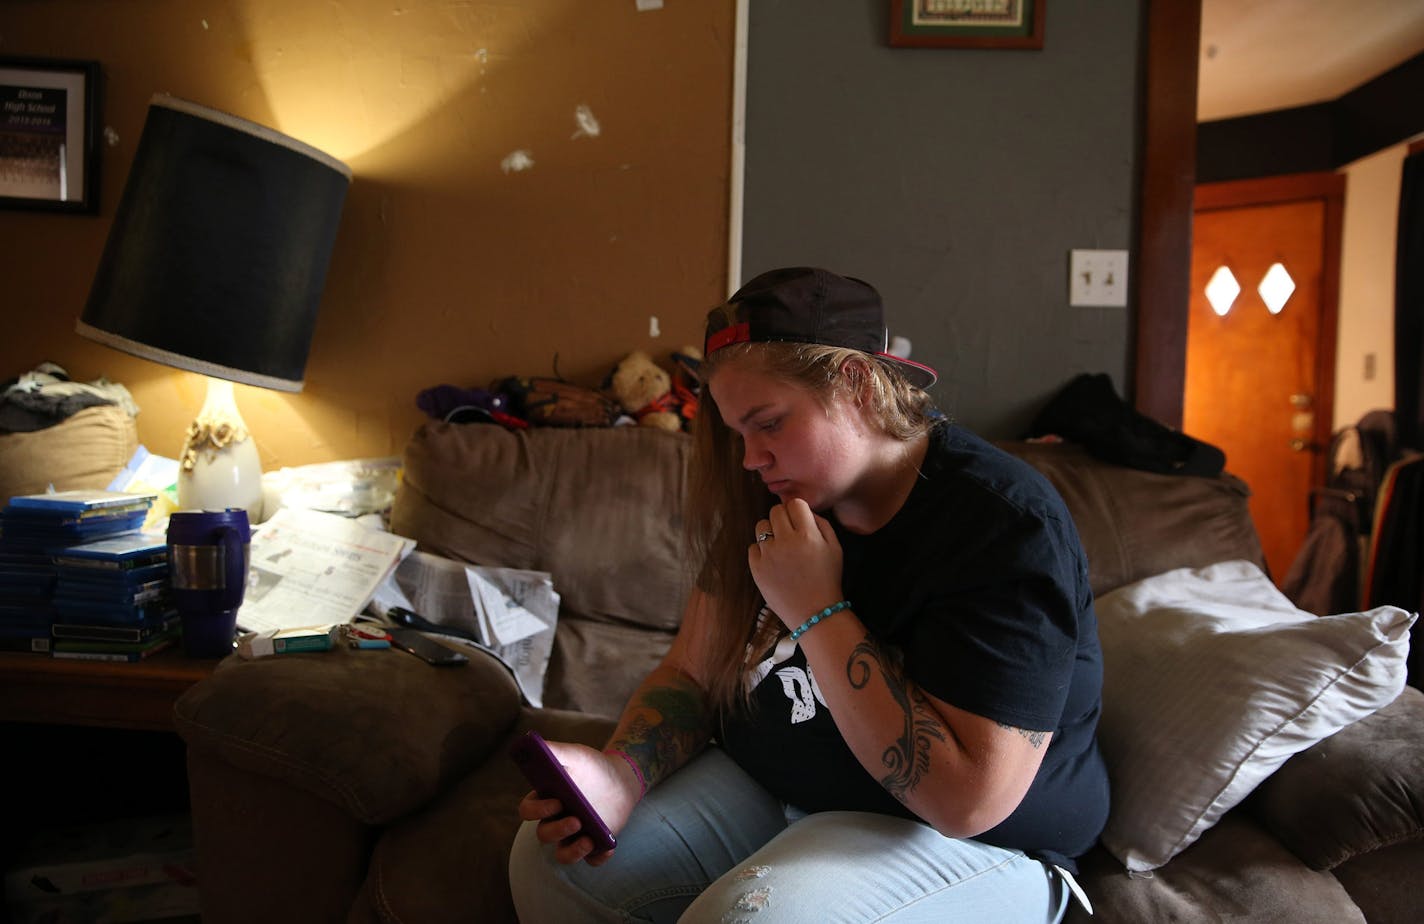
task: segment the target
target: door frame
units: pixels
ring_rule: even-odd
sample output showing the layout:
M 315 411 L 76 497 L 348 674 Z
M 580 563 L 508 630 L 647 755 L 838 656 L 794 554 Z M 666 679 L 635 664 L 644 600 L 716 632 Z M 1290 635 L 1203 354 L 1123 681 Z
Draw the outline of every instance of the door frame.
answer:
M 1312 449 L 1311 482 L 1314 487 L 1324 486 L 1326 475 L 1326 454 L 1334 429 L 1333 417 L 1338 326 L 1339 288 L 1346 176 L 1333 170 L 1274 177 L 1205 183 L 1197 186 L 1193 214 L 1217 210 L 1305 201 L 1322 201 L 1324 206 L 1323 248 L 1320 287 L 1320 313 L 1316 345 L 1315 393 L 1313 397 L 1314 425 L 1311 437 Z M 1186 346 L 1184 341 L 1182 358 L 1185 364 Z
M 1181 428 L 1190 280 L 1190 256 L 1196 164 L 1197 88 L 1200 46 L 1201 0 L 1146 0 L 1142 57 L 1140 205 L 1135 239 L 1136 259 L 1130 275 L 1132 313 L 1130 338 L 1134 358 L 1131 375 L 1134 406 L 1144 414 L 1174 428 Z

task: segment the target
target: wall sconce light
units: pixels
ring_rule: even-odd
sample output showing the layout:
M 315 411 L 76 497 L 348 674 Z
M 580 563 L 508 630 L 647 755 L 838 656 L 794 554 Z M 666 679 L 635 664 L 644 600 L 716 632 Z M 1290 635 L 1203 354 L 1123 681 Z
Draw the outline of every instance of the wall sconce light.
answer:
M 181 456 L 179 503 L 183 509 L 245 508 L 253 523 L 261 521 L 261 470 L 257 449 L 233 401 L 232 382 L 292 392 L 300 391 L 322 290 L 351 173 L 347 165 L 317 149 L 258 124 L 170 96 L 156 95 L 151 102 L 135 157 L 77 333 L 130 354 L 208 376 L 208 398 L 187 433 Z

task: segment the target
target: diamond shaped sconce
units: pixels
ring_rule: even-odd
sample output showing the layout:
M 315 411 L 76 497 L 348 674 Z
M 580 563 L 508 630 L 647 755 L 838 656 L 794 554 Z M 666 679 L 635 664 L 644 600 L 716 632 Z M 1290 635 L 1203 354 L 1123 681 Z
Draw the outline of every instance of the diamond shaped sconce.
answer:
M 1222 265 L 1214 272 L 1205 289 L 1206 296 L 1215 313 L 1219 316 L 1223 317 L 1229 312 L 1242 288 L 1227 266 Z
M 1258 287 L 1258 292 L 1270 312 L 1274 315 L 1279 314 L 1296 288 L 1294 281 L 1281 263 L 1276 261 L 1268 270 Z

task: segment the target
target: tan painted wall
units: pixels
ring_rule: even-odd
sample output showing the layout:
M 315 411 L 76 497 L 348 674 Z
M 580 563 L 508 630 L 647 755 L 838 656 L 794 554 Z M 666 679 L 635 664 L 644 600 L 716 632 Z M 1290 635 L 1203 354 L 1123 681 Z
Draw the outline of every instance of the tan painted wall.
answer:
M 1393 326 L 1398 213 L 1402 168 L 1408 145 L 1401 143 L 1343 167 L 1347 182 L 1343 223 L 1335 395 L 1333 430 L 1352 425 L 1371 410 L 1394 408 L 1394 349 Z M 1366 378 L 1366 355 L 1373 355 L 1373 378 Z
M 152 94 L 166 92 L 276 128 L 341 158 L 354 170 L 301 395 L 237 386 L 239 406 L 257 439 L 264 468 L 398 453 L 421 416 L 413 401 L 420 389 L 442 383 L 480 387 L 504 375 L 552 374 L 595 385 L 626 352 L 641 347 L 660 357 L 699 338 L 704 309 L 725 295 L 733 0 L 670 2 L 662 9 L 639 13 L 633 0 L 521 0 L 517 3 L 435 0 L 6 0 L 0 7 L 0 54 L 99 60 L 105 75 L 102 120 L 115 139 L 101 151 L 101 208 L 97 217 L 0 210 L 0 378 L 12 377 L 47 359 L 61 363 L 78 380 L 104 376 L 127 385 L 141 407 L 139 437 L 153 452 L 176 456 L 184 428 L 203 402 L 202 379 L 90 343 L 74 333 Z M 580 135 L 574 112 L 582 104 L 599 122 L 598 136 Z M 516 149 L 530 152 L 532 169 L 506 172 L 500 163 Z M 660 321 L 661 337 L 650 337 L 650 317 Z

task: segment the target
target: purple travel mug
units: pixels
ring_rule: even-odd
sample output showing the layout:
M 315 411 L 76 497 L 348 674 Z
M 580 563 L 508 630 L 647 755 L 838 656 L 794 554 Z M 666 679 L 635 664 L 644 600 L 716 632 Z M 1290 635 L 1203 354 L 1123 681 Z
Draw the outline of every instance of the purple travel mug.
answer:
M 248 575 L 250 530 L 247 512 L 239 507 L 219 511 L 182 511 L 171 514 L 167 531 L 172 596 L 180 616 L 184 652 L 188 657 L 201 658 L 224 657 L 232 652 L 237 614 L 243 600 Z

